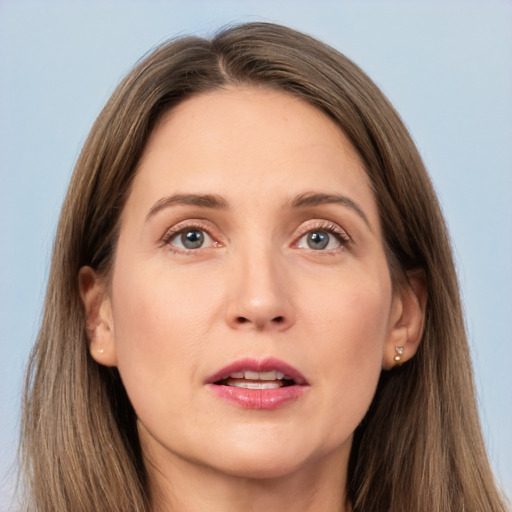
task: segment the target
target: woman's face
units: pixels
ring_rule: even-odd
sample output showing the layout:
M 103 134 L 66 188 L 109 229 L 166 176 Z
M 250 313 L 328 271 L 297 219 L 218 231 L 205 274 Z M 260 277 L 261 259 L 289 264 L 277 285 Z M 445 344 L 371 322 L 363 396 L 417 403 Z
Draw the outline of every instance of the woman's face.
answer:
M 248 476 L 279 476 L 329 459 L 346 462 L 353 433 L 371 403 L 382 366 L 392 359 L 402 305 L 393 296 L 376 203 L 360 158 L 336 125 L 318 110 L 287 93 L 241 86 L 196 96 L 180 104 L 160 121 L 147 144 L 122 215 L 113 269 L 108 284 L 102 283 L 104 294 L 100 312 L 106 333 L 93 337 L 91 352 L 99 363 L 117 366 L 138 418 L 138 426 L 145 456 L 161 468 L 184 460 L 230 474 Z

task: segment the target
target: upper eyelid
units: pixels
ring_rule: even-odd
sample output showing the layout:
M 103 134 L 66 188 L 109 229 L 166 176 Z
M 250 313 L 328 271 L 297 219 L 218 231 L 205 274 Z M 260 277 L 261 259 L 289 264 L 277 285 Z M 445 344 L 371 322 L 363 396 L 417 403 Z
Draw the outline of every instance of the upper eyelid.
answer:
M 189 219 L 178 222 L 171 227 L 165 230 L 164 234 L 161 238 L 162 242 L 167 243 L 179 234 L 184 231 L 188 229 L 196 229 L 201 231 L 205 231 L 212 239 L 218 238 L 212 234 L 212 230 L 213 231 L 211 222 L 201 219 Z
M 343 236 L 352 241 L 352 238 L 349 234 L 346 229 L 343 228 L 336 222 L 325 219 L 313 219 L 304 222 L 299 228 L 297 236 L 302 236 L 307 233 L 311 231 L 316 229 L 320 230 L 322 229 L 328 231 L 334 231 L 335 233 Z

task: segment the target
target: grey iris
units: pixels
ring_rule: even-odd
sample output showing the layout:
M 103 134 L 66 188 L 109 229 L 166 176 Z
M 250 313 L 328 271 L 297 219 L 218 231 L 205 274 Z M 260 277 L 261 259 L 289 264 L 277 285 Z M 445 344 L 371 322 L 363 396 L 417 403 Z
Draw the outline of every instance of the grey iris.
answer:
M 182 233 L 181 237 L 181 241 L 184 247 L 188 249 L 193 249 L 198 248 L 202 246 L 204 241 L 204 236 L 202 232 L 198 230 L 190 230 Z
M 311 231 L 307 236 L 307 243 L 310 248 L 315 250 L 319 250 L 324 249 L 328 245 L 329 241 L 329 236 L 327 233 L 320 231 Z

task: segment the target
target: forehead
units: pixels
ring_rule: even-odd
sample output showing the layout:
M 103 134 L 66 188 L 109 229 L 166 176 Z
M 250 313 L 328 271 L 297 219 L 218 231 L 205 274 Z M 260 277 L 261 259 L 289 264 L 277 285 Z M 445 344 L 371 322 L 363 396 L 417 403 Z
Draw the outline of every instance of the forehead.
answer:
M 243 198 L 249 201 L 281 195 L 294 195 L 309 191 L 350 194 L 357 196 L 376 215 L 373 195 L 363 163 L 356 151 L 340 129 L 326 114 L 290 93 L 264 88 L 247 86 L 222 89 L 194 96 L 183 102 L 164 115 L 152 132 L 139 163 L 129 202 L 133 197 L 170 194 L 196 192 L 226 195 L 235 201 Z

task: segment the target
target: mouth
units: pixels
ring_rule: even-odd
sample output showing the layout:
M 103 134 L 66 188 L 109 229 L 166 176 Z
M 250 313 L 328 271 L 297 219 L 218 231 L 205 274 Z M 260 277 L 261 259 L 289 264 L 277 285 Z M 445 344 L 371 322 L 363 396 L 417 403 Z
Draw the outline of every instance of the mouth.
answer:
M 299 398 L 309 386 L 304 376 L 295 368 L 280 360 L 273 358 L 268 358 L 260 361 L 253 359 L 244 359 L 227 366 L 207 379 L 206 383 L 215 395 L 233 404 L 246 409 L 275 409 Z
M 218 385 L 229 386 L 247 389 L 276 389 L 289 386 L 296 385 L 295 380 L 281 371 L 276 370 L 264 371 L 260 372 L 251 370 L 242 370 L 244 371 L 234 372 L 224 379 L 215 382 L 214 384 Z

